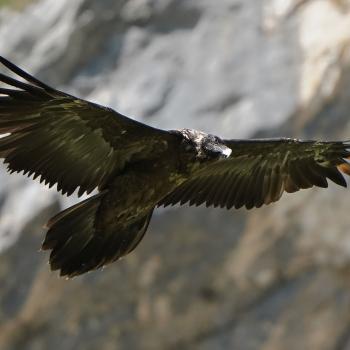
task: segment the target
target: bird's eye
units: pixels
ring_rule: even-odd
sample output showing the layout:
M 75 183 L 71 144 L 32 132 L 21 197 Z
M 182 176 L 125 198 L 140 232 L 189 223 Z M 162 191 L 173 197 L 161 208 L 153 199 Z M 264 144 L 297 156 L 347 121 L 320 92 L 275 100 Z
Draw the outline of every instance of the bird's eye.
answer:
M 220 157 L 222 155 L 222 151 L 220 150 L 215 149 L 211 149 L 206 153 L 209 153 L 211 156 L 217 158 L 215 157 Z

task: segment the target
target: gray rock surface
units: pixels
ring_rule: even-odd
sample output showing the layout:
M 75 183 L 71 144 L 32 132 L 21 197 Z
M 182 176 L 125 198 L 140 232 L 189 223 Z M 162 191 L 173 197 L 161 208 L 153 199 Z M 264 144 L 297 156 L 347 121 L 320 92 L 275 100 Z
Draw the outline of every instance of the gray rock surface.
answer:
M 47 268 L 47 254 L 38 252 L 43 235 L 42 226 L 59 207 L 72 204 L 75 200 L 62 197 L 32 181 L 1 171 L 0 179 L 0 349 L 206 349 L 275 350 L 314 349 L 327 350 L 350 349 L 350 272 L 349 191 L 331 185 L 327 190 L 315 189 L 284 196 L 279 203 L 253 211 L 229 211 L 200 208 L 179 208 L 158 211 L 143 242 L 133 254 L 103 270 L 71 280 L 60 279 Z M 117 109 L 121 112 L 156 126 L 167 128 L 193 127 L 213 132 L 225 137 L 276 136 L 317 137 L 331 139 L 350 138 L 350 2 L 345 0 L 218 0 L 45 0 L 28 7 L 23 13 L 0 12 L 0 53 L 28 69 L 52 85 Z

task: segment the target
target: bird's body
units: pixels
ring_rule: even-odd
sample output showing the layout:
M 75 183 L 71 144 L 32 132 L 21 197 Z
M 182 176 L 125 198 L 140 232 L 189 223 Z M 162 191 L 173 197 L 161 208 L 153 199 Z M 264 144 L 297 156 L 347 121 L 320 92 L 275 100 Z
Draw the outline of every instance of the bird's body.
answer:
M 88 102 L 52 88 L 33 77 L 5 59 L 0 57 L 0 63 L 27 82 L 22 82 L 0 73 L 0 79 L 7 87 L 0 87 L 0 133 L 5 135 L 0 140 L 0 158 L 4 158 L 10 171 L 23 172 L 52 186 L 56 184 L 58 190 L 69 195 L 77 189 L 79 195 L 98 189 L 99 193 L 61 212 L 49 221 L 43 249 L 51 249 L 50 261 L 51 269 L 60 269 L 61 275 L 74 276 L 103 266 L 118 259 L 132 251 L 142 239 L 148 227 L 154 208 L 178 203 L 183 204 L 240 208 L 244 206 L 248 209 L 277 201 L 284 191 L 293 192 L 314 186 L 328 187 L 327 178 L 346 188 L 346 182 L 340 172 L 350 175 L 350 166 L 347 161 L 350 146 L 349 142 L 302 141 L 293 139 L 223 140 L 216 136 L 199 131 L 188 129 L 164 131 L 141 123 L 126 117 L 111 109 Z
M 103 215 L 97 216 L 96 225 L 99 231 L 103 232 L 107 232 L 108 230 L 117 231 L 120 225 L 127 227 L 136 220 L 147 215 L 160 201 L 164 197 L 175 189 L 177 185 L 185 181 L 185 176 L 177 166 L 170 161 L 165 164 L 164 159 L 155 159 L 151 162 L 141 162 L 133 166 L 126 168 L 125 172 L 116 176 L 106 188 L 106 193 L 101 201 L 100 212 Z M 130 188 L 134 189 L 130 194 Z

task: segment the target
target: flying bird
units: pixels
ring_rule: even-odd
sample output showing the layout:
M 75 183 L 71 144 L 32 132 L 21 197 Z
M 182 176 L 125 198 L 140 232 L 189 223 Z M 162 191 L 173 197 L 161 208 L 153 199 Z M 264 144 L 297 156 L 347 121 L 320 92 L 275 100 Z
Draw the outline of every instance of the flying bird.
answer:
M 350 142 L 305 141 L 287 138 L 273 139 L 228 140 L 196 130 L 186 129 L 164 131 L 129 118 L 111 109 L 73 96 L 46 85 L 1 56 L 0 63 L 11 72 L 11 76 L 0 73 L 0 156 L 11 172 L 22 172 L 51 186 L 57 185 L 57 190 L 64 194 L 70 195 L 77 190 L 78 195 L 88 194 L 97 189 L 98 193 L 61 212 L 49 220 L 47 233 L 42 245 L 43 250 L 50 250 L 50 265 L 52 270 L 59 270 L 61 275 L 71 277 L 102 267 L 133 251 L 143 238 L 149 224 L 153 211 L 157 207 L 179 204 L 202 205 L 225 208 L 256 208 L 279 200 L 283 192 L 294 192 L 314 186 L 326 188 L 328 179 L 343 187 L 347 185 L 342 173 L 350 175 L 350 166 L 347 161 L 350 155 Z

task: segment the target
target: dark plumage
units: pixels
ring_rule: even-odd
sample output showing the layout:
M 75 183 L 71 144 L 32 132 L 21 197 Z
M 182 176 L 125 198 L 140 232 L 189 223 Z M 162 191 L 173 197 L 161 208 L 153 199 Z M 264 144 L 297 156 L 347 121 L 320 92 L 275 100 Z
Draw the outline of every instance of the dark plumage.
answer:
M 0 133 L 5 134 L 0 140 L 0 155 L 11 172 L 22 172 L 52 186 L 56 184 L 59 192 L 69 195 L 78 189 L 78 196 L 98 189 L 99 193 L 63 211 L 50 220 L 42 249 L 51 249 L 50 262 L 52 270 L 60 270 L 61 275 L 75 276 L 108 264 L 131 252 L 144 237 L 155 206 L 181 204 L 232 207 L 239 208 L 244 206 L 249 209 L 278 201 L 284 191 L 293 192 L 314 186 L 328 187 L 327 178 L 346 188 L 346 183 L 341 172 L 350 175 L 350 167 L 348 162 L 350 142 L 301 141 L 294 139 L 224 140 L 216 136 L 188 129 L 166 131 L 157 129 L 128 118 L 111 109 L 80 99 L 49 87 L 0 56 L 0 62 L 18 77 L 12 78 L 0 73 L 0 81 L 4 83 L 0 89 Z

